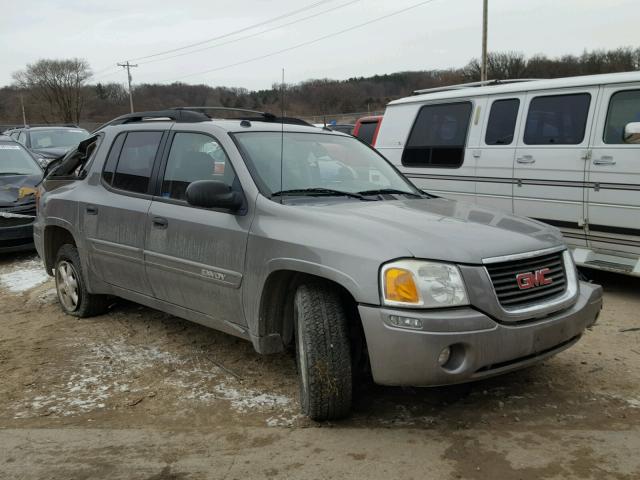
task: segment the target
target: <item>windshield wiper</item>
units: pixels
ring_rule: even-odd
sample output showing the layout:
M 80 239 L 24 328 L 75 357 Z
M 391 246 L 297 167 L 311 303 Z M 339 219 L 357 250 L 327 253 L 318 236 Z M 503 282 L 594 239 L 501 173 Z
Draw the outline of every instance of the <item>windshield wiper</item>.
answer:
M 293 189 L 278 191 L 271 194 L 271 197 L 292 195 L 313 196 L 343 196 L 368 201 L 373 200 L 365 197 L 360 193 L 349 192 L 325 188 L 319 188 L 315 188 Z
M 6 176 L 19 175 L 29 175 L 28 173 L 12 172 L 0 172 L 0 175 Z
M 415 197 L 424 197 L 425 195 L 413 192 L 390 188 L 383 188 L 379 189 L 375 189 L 356 192 L 361 195 L 373 195 L 392 194 L 407 195 Z

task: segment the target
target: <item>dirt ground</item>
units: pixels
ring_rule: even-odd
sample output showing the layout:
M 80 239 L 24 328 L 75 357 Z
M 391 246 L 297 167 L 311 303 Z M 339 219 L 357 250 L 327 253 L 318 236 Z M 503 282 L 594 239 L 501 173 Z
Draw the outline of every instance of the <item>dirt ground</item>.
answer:
M 106 315 L 84 320 L 63 315 L 58 307 L 52 280 L 45 276 L 36 257 L 30 254 L 0 257 L 0 479 L 192 479 L 315 478 L 422 479 L 639 479 L 640 471 L 640 279 L 588 271 L 592 278 L 605 287 L 605 308 L 597 325 L 574 347 L 540 365 L 515 373 L 469 385 L 432 389 L 403 389 L 361 385 L 352 418 L 339 422 L 318 424 L 298 416 L 295 362 L 290 355 L 258 356 L 249 343 L 132 303 L 117 301 Z

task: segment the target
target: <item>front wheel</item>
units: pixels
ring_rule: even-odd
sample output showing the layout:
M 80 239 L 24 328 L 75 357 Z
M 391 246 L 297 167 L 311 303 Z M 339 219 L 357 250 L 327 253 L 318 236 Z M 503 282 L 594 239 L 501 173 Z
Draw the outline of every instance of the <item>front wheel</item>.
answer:
M 350 348 L 345 311 L 338 292 L 329 285 L 319 283 L 301 285 L 296 291 L 294 307 L 296 347 L 296 357 L 299 375 L 301 412 L 314 420 L 329 420 L 344 417 L 350 412 L 352 399 L 352 372 Z

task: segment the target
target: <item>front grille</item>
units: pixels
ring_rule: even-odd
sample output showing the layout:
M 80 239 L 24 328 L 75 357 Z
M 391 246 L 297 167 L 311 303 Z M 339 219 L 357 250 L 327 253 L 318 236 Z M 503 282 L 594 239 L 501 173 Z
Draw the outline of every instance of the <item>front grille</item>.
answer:
M 485 265 L 490 277 L 497 297 L 501 305 L 508 309 L 518 308 L 543 303 L 563 294 L 567 287 L 566 275 L 563 258 L 563 252 L 557 252 L 533 258 L 521 259 Z M 522 273 L 533 273 L 546 268 L 550 270 L 544 277 L 553 281 L 547 285 L 536 285 L 527 289 L 520 289 L 516 276 Z
M 3 211 L 10 214 L 12 213 L 18 215 L 24 215 L 24 217 L 20 216 L 12 217 L 14 216 L 2 216 L 0 213 L 0 228 L 7 227 L 13 227 L 32 224 L 35 219 L 36 211 L 34 207 L 27 209 L 19 209 L 5 210 Z

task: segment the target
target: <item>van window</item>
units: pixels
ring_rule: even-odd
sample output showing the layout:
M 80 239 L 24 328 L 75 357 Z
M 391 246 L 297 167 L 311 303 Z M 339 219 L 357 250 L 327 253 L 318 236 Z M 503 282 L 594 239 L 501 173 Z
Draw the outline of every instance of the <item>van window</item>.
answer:
M 519 99 L 504 99 L 502 100 L 497 100 L 492 104 L 485 137 L 485 145 L 510 145 L 513 141 L 516 122 L 520 103 Z
M 154 161 L 163 132 L 129 132 L 124 142 L 116 168 L 113 179 L 113 186 L 120 189 L 138 193 L 147 193 Z
M 576 145 L 583 142 L 591 97 L 587 92 L 582 94 L 557 95 L 536 97 L 530 103 L 524 134 L 524 143 L 528 145 Z
M 420 110 L 409 136 L 402 158 L 402 165 L 409 167 L 458 168 L 463 164 L 467 133 L 472 109 L 471 102 L 458 103 L 423 106 Z
M 370 145 L 374 142 L 373 141 L 374 135 L 378 124 L 378 120 L 374 122 L 367 122 L 361 123 L 358 132 L 357 137 L 364 142 Z
M 624 143 L 623 137 L 626 124 L 632 122 L 640 122 L 640 90 L 627 90 L 617 92 L 611 96 L 604 132 L 603 139 L 604 143 L 609 144 L 620 144 Z

